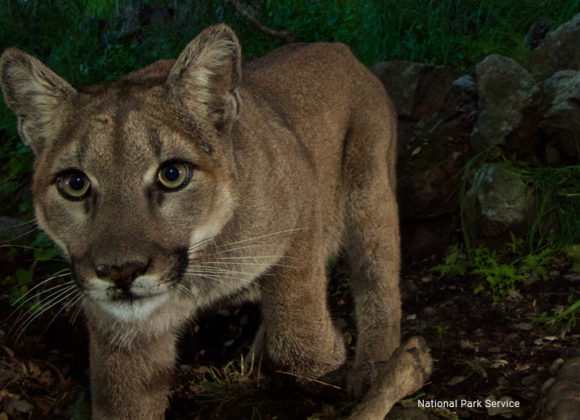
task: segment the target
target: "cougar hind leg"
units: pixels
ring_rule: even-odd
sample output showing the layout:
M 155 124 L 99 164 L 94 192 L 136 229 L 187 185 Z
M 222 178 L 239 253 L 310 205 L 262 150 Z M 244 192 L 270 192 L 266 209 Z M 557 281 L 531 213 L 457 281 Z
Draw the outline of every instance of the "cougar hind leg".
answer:
M 351 415 L 350 420 L 382 420 L 397 401 L 420 388 L 431 372 L 432 360 L 423 338 L 414 337 L 400 346 L 401 301 L 399 287 L 400 253 L 399 221 L 396 194 L 396 114 L 392 105 L 385 95 L 379 93 L 383 90 L 378 86 L 375 90 L 364 95 L 367 106 L 358 108 L 346 141 L 344 159 L 344 178 L 347 182 L 347 193 L 345 247 L 349 254 L 353 271 L 351 280 L 354 300 L 358 334 L 354 365 L 347 379 L 347 386 L 350 394 L 361 395 L 370 388 L 363 401 Z
M 371 115 L 359 116 L 350 131 L 345 150 L 345 178 L 348 183 L 347 193 L 345 246 L 353 271 L 351 280 L 358 334 L 354 365 L 347 382 L 351 394 L 360 395 L 366 391 L 377 374 L 377 367 L 388 360 L 400 343 L 401 305 L 399 287 L 400 251 L 398 210 L 395 193 L 395 139 L 396 121 L 383 118 L 378 121 Z

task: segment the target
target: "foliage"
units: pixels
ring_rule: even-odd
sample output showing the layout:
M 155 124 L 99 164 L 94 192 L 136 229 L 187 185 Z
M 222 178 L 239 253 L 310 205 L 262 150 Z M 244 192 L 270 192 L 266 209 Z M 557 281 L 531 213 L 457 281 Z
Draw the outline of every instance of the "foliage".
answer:
M 580 241 L 580 165 L 574 165 L 561 168 L 542 167 L 532 168 L 523 168 L 522 172 L 529 180 L 542 198 L 541 210 L 538 216 L 535 230 L 530 239 L 534 240 L 538 233 L 545 236 L 560 247 L 567 247 Z M 541 232 L 541 221 L 546 221 L 545 228 L 546 232 Z
M 467 274 L 469 265 L 467 257 L 461 250 L 458 245 L 452 245 L 448 250 L 443 262 L 431 268 L 431 271 L 436 273 L 442 277 L 455 276 L 463 276 Z
M 548 248 L 526 254 L 522 252 L 524 241 L 512 235 L 512 241 L 507 244 L 503 252 L 491 250 L 484 246 L 480 246 L 472 250 L 472 255 L 470 259 L 458 245 L 450 247 L 443 263 L 435 266 L 430 270 L 443 277 L 448 276 L 461 276 L 474 275 L 483 282 L 473 289 L 476 294 L 488 289 L 491 293 L 492 299 L 496 301 L 508 295 L 509 291 L 526 282 L 533 274 L 545 281 L 548 277 L 546 267 L 555 254 L 555 250 Z
M 520 257 L 526 252 L 532 252 L 547 245 L 562 252 L 571 246 L 580 242 L 580 165 L 574 165 L 558 168 L 545 166 L 542 162 L 531 161 L 527 162 L 518 159 L 518 155 L 508 156 L 504 155 L 499 149 L 491 148 L 470 158 L 463 169 L 460 202 L 464 202 L 468 185 L 476 172 L 483 164 L 492 162 L 520 175 L 521 179 L 530 186 L 530 193 L 535 195 L 539 200 L 539 210 L 525 238 L 519 238 L 518 251 Z M 468 257 L 473 258 L 471 245 L 468 233 L 470 227 L 466 225 L 463 204 L 460 208 L 461 227 Z M 514 244 L 506 244 L 513 248 Z
M 512 171 L 517 172 L 530 185 L 532 190 L 541 200 L 537 217 L 525 238 L 518 238 L 511 234 L 511 241 L 507 242 L 503 252 L 492 251 L 484 247 L 473 248 L 466 233 L 467 229 L 463 215 L 463 207 L 460 214 L 464 235 L 465 255 L 457 245 L 450 248 L 442 264 L 436 266 L 431 269 L 441 276 L 463 276 L 473 273 L 486 282 L 477 286 L 473 292 L 478 293 L 489 288 L 494 300 L 498 300 L 519 284 L 525 283 L 532 273 L 544 280 L 548 277 L 546 268 L 552 258 L 559 254 L 565 254 L 572 264 L 571 271 L 580 271 L 580 192 L 580 166 L 576 165 L 559 168 L 546 167 L 534 162 L 529 163 L 518 160 L 516 156 L 508 157 L 491 148 L 471 158 L 465 166 L 460 196 L 465 197 L 468 180 L 484 162 L 495 161 Z M 579 309 L 577 300 L 566 310 L 545 319 L 546 323 L 566 320 L 570 323 L 575 323 L 575 316 Z
M 580 299 L 574 300 L 573 295 L 570 295 L 568 301 L 569 306 L 566 308 L 561 308 L 561 310 L 555 310 L 553 316 L 535 317 L 534 320 L 540 322 L 550 325 L 559 324 L 564 322 L 567 323 L 568 327 L 572 328 L 576 326 L 577 316 L 580 316 Z

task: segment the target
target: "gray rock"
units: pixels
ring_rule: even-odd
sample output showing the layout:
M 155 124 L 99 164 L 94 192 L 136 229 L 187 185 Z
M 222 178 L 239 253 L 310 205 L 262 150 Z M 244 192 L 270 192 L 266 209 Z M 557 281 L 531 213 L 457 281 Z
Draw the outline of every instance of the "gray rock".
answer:
M 437 137 L 432 139 L 419 137 L 408 143 L 410 148 L 400 153 L 398 176 L 398 197 L 401 219 L 405 221 L 430 219 L 455 212 L 459 208 L 458 193 L 461 182 L 460 174 L 469 156 L 470 150 L 469 145 L 460 138 Z
M 562 367 L 560 371 L 543 402 L 543 415 L 541 418 L 548 420 L 573 420 L 577 419 L 580 412 L 580 357 L 575 357 L 568 360 Z
M 477 115 L 477 94 L 474 80 L 469 76 L 462 76 L 453 82 L 445 104 L 440 111 L 424 117 L 417 123 L 405 118 L 399 119 L 398 199 L 402 224 L 401 228 L 403 255 L 405 259 L 419 259 L 441 254 L 452 243 L 456 241 L 457 225 L 456 220 L 453 216 L 459 210 L 459 193 L 462 181 L 462 169 L 471 155 L 470 137 Z
M 548 33 L 537 49 L 532 52 L 530 58 L 530 68 L 535 71 L 539 72 L 543 77 L 548 77 L 557 71 L 569 69 L 580 70 L 580 50 L 578 47 L 580 44 L 580 14 L 577 14 L 573 19 L 568 22 L 563 24 L 554 30 Z
M 564 70 L 557 72 L 549 78 L 544 81 L 542 87 L 543 92 L 553 101 L 561 102 L 568 99 L 573 98 L 580 101 L 580 71 L 576 70 Z
M 524 42 L 531 48 L 529 49 L 534 49 L 538 47 L 540 43 L 545 37 L 548 33 L 552 25 L 552 20 L 544 16 L 537 19 L 531 26 L 529 30 L 524 39 Z
M 580 71 L 574 70 L 566 70 L 557 72 L 550 78 L 544 81 L 542 87 L 545 103 L 547 108 L 540 126 L 549 142 L 549 146 L 556 149 L 559 153 L 555 158 L 551 158 L 553 164 L 559 164 L 574 163 L 578 161 L 580 146 Z
M 475 91 L 476 89 L 476 83 L 472 76 L 468 75 L 463 75 L 457 79 L 453 82 L 453 86 L 457 87 L 463 90 L 470 91 Z
M 443 110 L 427 116 L 405 129 L 405 120 L 399 123 L 398 196 L 402 221 L 414 221 L 432 219 L 455 213 L 459 207 L 458 193 L 461 185 L 461 171 L 471 155 L 470 135 L 477 116 L 475 84 L 470 76 L 463 76 L 454 81 Z
M 493 54 L 487 57 L 476 66 L 476 74 L 479 98 L 479 116 L 471 136 L 472 146 L 477 153 L 493 146 L 505 146 L 509 136 L 515 133 L 521 126 L 525 108 L 531 104 L 536 90 L 532 76 L 514 60 L 497 54 Z
M 455 243 L 459 240 L 458 233 L 458 225 L 457 218 L 452 215 L 449 215 L 436 218 L 424 220 L 403 222 L 401 225 L 401 244 L 402 254 L 404 261 L 412 262 L 421 260 L 433 256 L 442 256 L 451 244 Z
M 537 208 L 537 197 L 531 188 L 525 183 L 520 174 L 493 163 L 485 164 L 475 173 L 473 184 L 466 194 L 464 200 L 464 211 L 467 233 L 473 242 L 483 243 L 493 248 L 504 245 L 506 237 L 512 232 L 517 235 L 523 235 L 529 228 L 534 221 Z
M 461 74 L 456 70 L 444 67 L 405 61 L 395 61 L 391 62 L 380 62 L 375 64 L 372 69 L 382 82 L 395 104 L 399 117 L 403 117 L 418 120 L 441 110 L 445 103 L 448 96 L 452 89 L 453 81 Z

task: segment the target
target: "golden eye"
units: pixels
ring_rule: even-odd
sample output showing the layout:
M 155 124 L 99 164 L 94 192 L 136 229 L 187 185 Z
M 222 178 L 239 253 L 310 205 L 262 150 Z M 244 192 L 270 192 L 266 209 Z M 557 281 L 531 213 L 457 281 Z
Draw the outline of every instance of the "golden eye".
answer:
M 71 171 L 58 176 L 56 182 L 57 188 L 60 194 L 65 198 L 69 200 L 76 201 L 86 198 L 90 193 L 91 183 L 87 176 L 83 173 L 79 171 Z
M 187 163 L 175 162 L 168 162 L 161 166 L 157 174 L 157 182 L 164 190 L 174 191 L 185 187 L 191 178 L 191 172 L 190 167 Z

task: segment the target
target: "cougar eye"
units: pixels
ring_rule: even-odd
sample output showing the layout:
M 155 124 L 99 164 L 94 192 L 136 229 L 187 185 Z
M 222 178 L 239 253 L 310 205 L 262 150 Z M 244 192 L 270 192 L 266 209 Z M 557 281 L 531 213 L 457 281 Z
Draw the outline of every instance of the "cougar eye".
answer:
M 82 200 L 89 195 L 91 185 L 90 181 L 86 175 L 80 171 L 71 171 L 58 176 L 56 182 L 57 188 L 60 194 L 66 199 L 74 201 Z
M 161 166 L 157 174 L 157 183 L 164 189 L 170 191 L 176 191 L 186 186 L 191 177 L 191 169 L 189 164 L 180 162 L 167 162 Z

